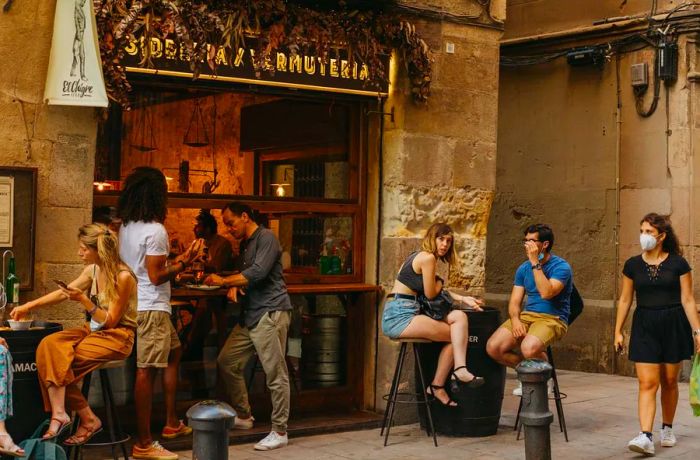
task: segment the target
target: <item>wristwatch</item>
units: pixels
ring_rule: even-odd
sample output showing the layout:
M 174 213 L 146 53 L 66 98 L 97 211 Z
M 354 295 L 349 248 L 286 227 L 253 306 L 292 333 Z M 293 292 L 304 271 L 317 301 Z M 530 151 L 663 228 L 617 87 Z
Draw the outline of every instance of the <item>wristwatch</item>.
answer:
M 542 267 L 541 263 L 538 262 L 537 264 L 531 265 L 531 268 L 534 270 L 541 270 L 542 268 Z
M 694 330 L 693 331 L 693 337 L 700 336 L 700 329 L 696 329 Z

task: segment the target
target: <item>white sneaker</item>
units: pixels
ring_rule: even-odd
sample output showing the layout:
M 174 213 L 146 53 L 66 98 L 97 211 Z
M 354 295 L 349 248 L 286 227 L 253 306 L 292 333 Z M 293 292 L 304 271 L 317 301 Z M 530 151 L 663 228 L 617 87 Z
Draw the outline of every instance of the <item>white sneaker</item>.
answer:
M 655 455 L 655 450 L 653 442 L 644 433 L 640 432 L 637 436 L 628 443 L 628 447 L 631 451 L 647 455 Z
M 512 394 L 515 396 L 521 397 L 522 395 L 522 381 L 521 383 L 518 379 L 518 386 L 513 389 Z
M 235 417 L 234 422 L 234 429 L 247 430 L 252 429 L 254 425 L 255 420 L 253 416 L 249 416 L 251 417 L 244 419 L 237 417 Z
M 264 451 L 271 450 L 287 446 L 288 442 L 288 438 L 287 434 L 283 435 L 279 435 L 276 431 L 271 431 L 268 435 L 254 446 L 254 450 Z
M 674 447 L 677 441 L 672 429 L 673 428 L 667 427 L 663 427 L 660 431 L 660 440 L 661 438 L 660 445 L 663 447 Z

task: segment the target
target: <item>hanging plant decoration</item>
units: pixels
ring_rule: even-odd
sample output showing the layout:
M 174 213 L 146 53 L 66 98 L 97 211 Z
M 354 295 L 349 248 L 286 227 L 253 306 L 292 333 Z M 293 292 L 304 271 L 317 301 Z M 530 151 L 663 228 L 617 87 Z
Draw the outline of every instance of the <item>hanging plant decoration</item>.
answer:
M 152 38 L 171 39 L 183 46 L 189 58 L 192 73 L 196 79 L 205 64 L 215 73 L 217 65 L 215 57 L 222 49 L 230 59 L 239 47 L 245 47 L 247 37 L 256 37 L 257 46 L 253 63 L 258 78 L 265 72 L 274 72 L 264 65 L 277 50 L 287 50 L 291 53 L 313 53 L 325 62 L 341 46 L 347 49 L 349 62 L 366 63 L 369 73 L 365 84 L 370 88 L 378 88 L 389 80 L 388 71 L 381 58 L 394 49 L 405 66 L 411 82 L 412 96 L 416 102 L 426 102 L 429 95 L 431 76 L 431 59 L 429 47 L 416 31 L 411 23 L 380 11 L 351 9 L 339 1 L 337 9 L 317 10 L 284 0 L 95 0 L 95 11 L 106 86 L 109 97 L 124 108 L 129 106 L 128 95 L 131 89 L 122 61 L 126 44 L 136 37 L 142 37 L 149 44 Z M 144 46 L 141 66 L 153 67 L 149 46 Z

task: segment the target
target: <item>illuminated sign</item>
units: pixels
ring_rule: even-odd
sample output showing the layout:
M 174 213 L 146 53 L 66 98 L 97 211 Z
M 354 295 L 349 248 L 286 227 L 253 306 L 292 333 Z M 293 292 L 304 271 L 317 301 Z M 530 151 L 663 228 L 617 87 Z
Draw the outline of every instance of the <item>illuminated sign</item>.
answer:
M 216 64 L 216 72 L 212 72 L 207 63 L 201 63 L 201 72 L 198 78 L 212 80 L 251 84 L 377 96 L 386 96 L 388 92 L 388 83 L 382 84 L 380 89 L 367 82 L 369 71 L 367 65 L 356 62 L 349 62 L 346 51 L 341 49 L 338 54 L 331 52 L 326 62 L 318 56 L 277 51 L 263 65 L 263 69 L 256 70 L 253 64 L 256 54 L 255 39 L 248 39 L 247 44 L 251 47 L 237 49 L 236 53 L 231 53 L 222 47 L 214 52 L 210 46 L 207 54 Z M 190 67 L 190 60 L 185 47 L 170 39 L 151 38 L 150 47 L 152 68 L 143 67 L 140 63 L 143 59 L 144 39 L 132 40 L 125 49 L 125 55 L 122 61 L 128 72 L 192 78 L 193 74 Z M 389 75 L 389 56 L 384 57 L 385 74 Z

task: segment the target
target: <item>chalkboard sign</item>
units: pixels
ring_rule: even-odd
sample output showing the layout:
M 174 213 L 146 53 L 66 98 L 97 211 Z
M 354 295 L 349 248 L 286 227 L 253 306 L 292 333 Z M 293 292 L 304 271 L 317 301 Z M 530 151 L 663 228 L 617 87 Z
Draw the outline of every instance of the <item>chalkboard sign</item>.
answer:
M 17 274 L 21 281 L 20 289 L 24 291 L 33 289 L 34 283 L 34 270 L 36 215 L 37 189 L 37 168 L 7 167 L 2 166 L 0 170 L 0 177 L 12 177 L 14 182 L 12 247 L 0 247 L 0 255 L 10 248 L 14 254 L 16 261 Z

